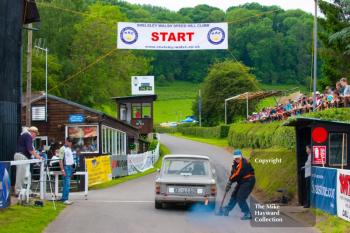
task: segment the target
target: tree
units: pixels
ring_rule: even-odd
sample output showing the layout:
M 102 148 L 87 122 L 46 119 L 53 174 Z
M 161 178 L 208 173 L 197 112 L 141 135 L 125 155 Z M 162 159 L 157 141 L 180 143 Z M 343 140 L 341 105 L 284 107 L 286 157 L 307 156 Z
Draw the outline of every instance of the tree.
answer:
M 349 38 L 346 40 L 346 36 L 339 32 L 343 32 L 350 26 L 349 19 L 349 15 L 346 10 L 341 3 L 346 1 L 334 0 L 334 3 L 330 3 L 322 0 L 319 2 L 319 6 L 322 12 L 325 16 L 325 18 L 320 18 L 319 21 L 322 29 L 319 34 L 319 36 L 323 46 L 320 50 L 320 57 L 322 61 L 322 66 L 321 70 L 322 74 L 322 78 L 320 81 L 321 87 L 328 86 L 335 86 L 335 84 L 341 77 L 350 75 L 350 68 L 348 64 L 350 63 L 350 54 L 347 53 L 347 49 L 349 42 Z
M 224 121 L 224 99 L 249 91 L 254 91 L 258 89 L 255 76 L 249 73 L 250 69 L 241 63 L 228 60 L 212 65 L 207 76 L 204 81 L 201 88 L 202 98 L 202 121 L 204 125 L 216 125 Z M 232 122 L 233 119 L 245 115 L 245 107 L 244 103 L 235 102 L 231 102 L 228 106 L 228 122 Z M 193 112 L 198 113 L 197 108 L 198 102 L 193 103 Z M 252 110 L 255 108 L 254 104 L 250 106 Z
M 125 50 L 116 50 L 106 57 L 101 61 L 70 81 L 61 89 L 65 96 L 69 96 L 70 98 L 88 106 L 99 108 L 107 103 L 111 103 L 110 98 L 114 96 L 130 95 L 130 79 L 132 75 L 145 75 L 149 74 L 150 68 L 148 59 L 140 56 L 136 56 L 133 52 Z M 106 5 L 97 3 L 89 6 L 87 14 L 82 21 L 75 25 L 75 34 L 73 38 L 72 60 L 76 68 L 75 73 L 94 62 L 102 56 L 112 51 L 116 47 L 117 36 L 115 28 L 118 21 L 127 21 L 126 17 L 121 12 L 117 6 Z

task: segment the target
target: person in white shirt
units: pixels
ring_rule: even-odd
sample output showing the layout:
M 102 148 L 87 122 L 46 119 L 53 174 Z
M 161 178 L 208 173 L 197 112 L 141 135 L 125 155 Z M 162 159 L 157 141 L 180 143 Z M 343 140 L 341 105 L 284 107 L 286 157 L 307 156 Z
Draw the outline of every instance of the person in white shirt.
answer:
M 59 151 L 59 158 L 60 158 L 59 162 L 61 170 L 63 177 L 63 188 L 61 201 L 65 204 L 68 205 L 72 204 L 74 202 L 69 201 L 70 180 L 73 170 L 74 160 L 72 150 L 71 151 L 73 141 L 71 137 L 67 137 L 65 141 L 65 145 L 61 147 Z
M 307 160 L 302 168 L 303 170 L 304 168 L 305 183 L 306 199 L 304 204 L 304 208 L 309 208 L 310 206 L 310 192 L 311 174 L 311 162 L 312 150 L 310 145 L 308 145 L 307 147 L 306 145 Z

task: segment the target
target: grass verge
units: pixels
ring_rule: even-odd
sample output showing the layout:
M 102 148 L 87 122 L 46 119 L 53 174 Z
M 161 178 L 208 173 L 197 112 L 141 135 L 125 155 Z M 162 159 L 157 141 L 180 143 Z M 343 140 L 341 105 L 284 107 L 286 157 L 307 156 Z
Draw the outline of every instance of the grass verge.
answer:
M 205 138 L 190 136 L 184 135 L 181 133 L 172 133 L 174 134 L 169 134 L 171 135 L 182 138 L 195 141 L 204 143 L 221 147 L 228 147 L 228 143 L 227 138 L 220 138 L 222 139 L 214 138 Z
M 316 227 L 323 233 L 330 233 L 328 232 L 337 233 L 350 233 L 350 222 L 348 222 L 336 216 L 331 215 L 323 211 L 317 209 L 313 209 L 313 211 L 316 215 L 317 216 L 317 220 Z
M 27 206 L 15 205 L 10 206 L 8 209 L 0 211 L 0 233 L 20 233 L 18 232 L 35 233 L 42 232 L 49 223 L 54 220 L 65 206 L 64 203 L 56 202 L 57 209 L 54 211 L 52 203 L 48 201 L 44 203 L 44 207 Z
M 147 175 L 151 174 L 157 171 L 158 167 L 160 169 L 162 161 L 163 156 L 167 154 L 170 154 L 170 152 L 168 148 L 161 144 L 160 147 L 160 156 L 154 167 L 154 168 L 148 170 L 142 173 L 138 173 L 133 175 L 117 178 L 110 181 L 95 185 L 90 187 L 89 189 L 91 190 L 95 190 L 102 189 L 114 186 L 127 181 L 131 180 Z

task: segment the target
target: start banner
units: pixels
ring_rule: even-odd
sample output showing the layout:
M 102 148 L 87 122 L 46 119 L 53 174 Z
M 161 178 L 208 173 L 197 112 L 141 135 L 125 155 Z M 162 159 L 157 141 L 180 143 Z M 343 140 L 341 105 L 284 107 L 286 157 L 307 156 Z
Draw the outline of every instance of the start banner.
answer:
M 345 220 L 350 221 L 350 170 L 344 170 L 338 169 L 337 182 L 337 213 L 339 217 Z
M 318 167 L 312 167 L 311 184 L 311 205 L 316 208 L 323 210 L 333 215 L 337 215 L 337 206 L 336 189 L 337 169 L 326 168 Z
M 8 207 L 10 204 L 10 190 L 11 186 L 10 179 L 10 163 L 8 162 L 0 162 L 0 209 L 2 209 Z
M 175 24 L 165 23 L 134 23 L 118 22 L 118 34 L 117 49 L 131 49 L 154 50 L 201 50 L 224 49 L 228 49 L 228 23 L 195 23 L 185 24 L 179 23 Z
M 87 173 L 88 171 L 89 181 L 88 185 L 90 188 L 90 186 L 108 181 L 112 179 L 112 175 L 111 164 L 110 156 L 106 156 L 100 156 L 98 157 L 85 159 L 86 167 Z

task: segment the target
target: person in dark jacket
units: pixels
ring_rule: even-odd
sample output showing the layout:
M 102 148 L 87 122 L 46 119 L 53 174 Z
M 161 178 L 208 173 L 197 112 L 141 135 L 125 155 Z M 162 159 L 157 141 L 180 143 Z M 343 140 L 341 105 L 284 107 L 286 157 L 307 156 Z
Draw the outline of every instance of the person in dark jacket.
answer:
M 230 177 L 225 189 L 227 193 L 231 189 L 232 183 L 237 182 L 237 184 L 232 194 L 229 202 L 227 206 L 223 208 L 223 215 L 228 216 L 230 211 L 234 208 L 237 202 L 243 214 L 240 220 L 248 220 L 252 218 L 251 215 L 248 204 L 247 204 L 246 200 L 252 191 L 254 187 L 255 183 L 254 169 L 253 168 L 247 159 L 243 158 L 241 150 L 235 150 L 233 154 L 234 158 Z

